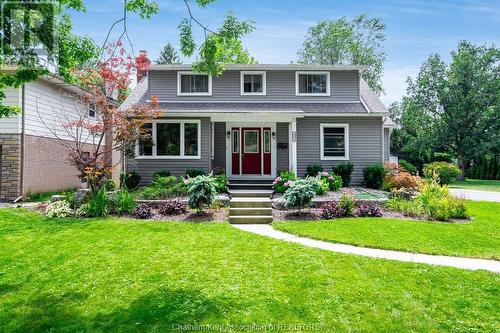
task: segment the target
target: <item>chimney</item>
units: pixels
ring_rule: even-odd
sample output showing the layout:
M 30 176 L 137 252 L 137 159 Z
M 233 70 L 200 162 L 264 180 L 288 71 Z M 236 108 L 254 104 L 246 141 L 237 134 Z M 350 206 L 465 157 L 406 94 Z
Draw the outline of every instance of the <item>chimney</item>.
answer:
M 141 68 L 138 67 L 136 77 L 137 75 L 137 83 L 139 83 L 141 79 L 145 76 L 147 76 L 147 69 Z M 136 58 L 140 58 L 145 57 L 147 60 L 147 50 L 140 50 L 139 52 L 139 56 Z M 148 60 L 149 62 L 149 59 Z

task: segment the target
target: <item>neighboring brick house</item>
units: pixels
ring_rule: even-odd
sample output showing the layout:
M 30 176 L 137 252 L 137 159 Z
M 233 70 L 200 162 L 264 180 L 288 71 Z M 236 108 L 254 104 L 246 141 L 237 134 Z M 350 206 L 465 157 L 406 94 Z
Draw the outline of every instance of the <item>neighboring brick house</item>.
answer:
M 8 87 L 5 91 L 7 97 L 4 104 L 18 106 L 23 110 L 19 115 L 7 118 L 0 118 L 0 140 L 1 162 L 0 187 L 0 200 L 11 201 L 28 193 L 63 190 L 82 187 L 76 168 L 67 161 L 67 148 L 61 144 L 61 139 L 73 141 L 63 128 L 66 119 L 70 119 L 81 101 L 79 96 L 87 92 L 76 86 L 68 84 L 58 77 L 54 76 L 45 76 L 16 89 Z M 89 110 L 89 117 L 95 116 L 94 110 Z

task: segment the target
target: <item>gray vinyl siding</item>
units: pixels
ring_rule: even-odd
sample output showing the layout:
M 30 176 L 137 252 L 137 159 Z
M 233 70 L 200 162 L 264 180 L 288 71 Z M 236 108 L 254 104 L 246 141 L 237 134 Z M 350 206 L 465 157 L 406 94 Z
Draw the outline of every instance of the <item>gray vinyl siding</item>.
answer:
M 209 118 L 196 118 L 197 119 L 201 119 L 201 140 L 200 144 L 201 148 L 201 159 L 128 159 L 127 164 L 127 171 L 137 171 L 141 177 L 141 184 L 147 184 L 151 182 L 153 172 L 160 170 L 169 170 L 173 175 L 180 176 L 185 174 L 186 169 L 191 168 L 202 169 L 206 172 L 210 172 L 210 167 L 211 127 Z
M 389 161 L 390 159 L 390 129 L 388 128 L 384 128 L 384 161 Z
M 219 77 L 213 77 L 212 84 L 212 96 L 177 96 L 177 71 L 158 70 L 148 72 L 149 80 L 149 92 L 150 96 L 157 96 L 160 101 L 167 101 L 171 102 L 186 101 L 194 102 L 199 101 L 210 101 L 214 102 L 221 101 L 265 101 L 269 102 L 276 101 L 300 101 L 304 102 L 319 101 L 329 102 L 334 101 L 359 101 L 359 75 L 357 71 L 331 71 L 330 78 L 331 82 L 330 86 L 331 96 L 319 97 L 308 97 L 296 96 L 295 81 L 295 71 L 266 71 L 267 94 L 264 96 L 241 96 L 240 83 L 240 71 L 226 71 Z
M 320 124 L 325 123 L 330 123 L 349 124 L 349 153 L 350 161 L 354 166 L 354 170 L 352 176 L 352 184 L 357 185 L 361 184 L 363 180 L 362 169 L 368 165 L 374 163 L 380 163 L 382 160 L 382 117 L 306 117 L 297 120 L 297 166 L 298 176 L 304 176 L 309 165 L 318 164 L 323 165 L 325 171 L 331 171 L 332 167 L 346 161 L 341 161 L 321 160 L 320 145 Z
M 277 153 L 277 170 L 282 170 L 289 169 L 289 124 L 287 123 L 277 123 L 276 126 Z M 279 149 L 280 144 L 287 144 L 287 149 Z
M 226 122 L 214 122 L 214 158 L 212 162 L 212 168 L 222 168 L 226 169 Z

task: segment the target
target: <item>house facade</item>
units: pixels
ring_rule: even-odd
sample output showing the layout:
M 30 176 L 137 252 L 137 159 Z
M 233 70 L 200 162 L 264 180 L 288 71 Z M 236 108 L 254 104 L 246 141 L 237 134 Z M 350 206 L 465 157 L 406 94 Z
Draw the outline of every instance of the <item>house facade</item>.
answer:
M 64 127 L 65 123 L 80 117 L 82 112 L 89 112 L 84 115 L 91 121 L 96 117 L 96 113 L 82 105 L 80 96 L 86 92 L 78 87 L 67 83 L 57 76 L 45 76 L 17 88 L 7 88 L 5 104 L 18 107 L 22 110 L 18 115 L 6 118 L 0 118 L 0 147 L 1 159 L 0 188 L 0 201 L 12 201 L 24 194 L 51 191 L 56 191 L 83 187 L 76 168 L 68 162 L 68 149 L 63 145 L 64 141 L 71 143 L 75 140 Z M 119 155 L 108 158 L 119 159 Z
M 207 172 L 217 168 L 223 168 L 230 179 L 275 178 L 279 170 L 290 169 L 302 177 L 310 165 L 320 164 L 329 172 L 333 166 L 349 161 L 354 164 L 353 184 L 362 183 L 362 169 L 371 163 L 381 163 L 389 159 L 389 133 L 388 112 L 379 99 L 360 76 L 364 66 L 300 65 L 293 64 L 281 65 L 252 64 L 248 65 L 227 65 L 223 74 L 218 77 L 191 72 L 191 65 L 154 65 L 145 73 L 122 106 L 123 110 L 135 103 L 147 103 L 153 95 L 158 98 L 162 111 L 161 116 L 148 125 L 152 132 L 152 142 L 138 142 L 134 158 L 127 159 L 126 168 L 130 171 L 138 171 L 144 183 L 151 181 L 153 171 L 168 169 L 174 175 L 183 175 L 188 168 L 202 169 Z

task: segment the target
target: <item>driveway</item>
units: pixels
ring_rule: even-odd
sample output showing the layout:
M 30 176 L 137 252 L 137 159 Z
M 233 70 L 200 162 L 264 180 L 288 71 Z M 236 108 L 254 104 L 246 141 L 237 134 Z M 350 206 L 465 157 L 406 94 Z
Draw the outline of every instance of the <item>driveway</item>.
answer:
M 500 192 L 494 192 L 474 190 L 462 189 L 456 189 L 452 188 L 451 190 L 450 188 L 451 193 L 456 196 L 475 201 L 487 201 L 500 202 Z

